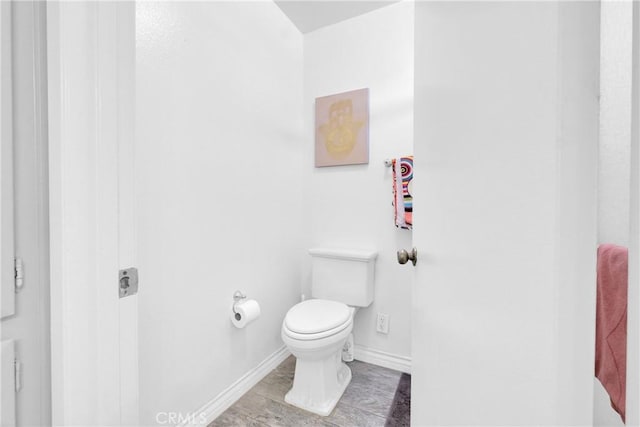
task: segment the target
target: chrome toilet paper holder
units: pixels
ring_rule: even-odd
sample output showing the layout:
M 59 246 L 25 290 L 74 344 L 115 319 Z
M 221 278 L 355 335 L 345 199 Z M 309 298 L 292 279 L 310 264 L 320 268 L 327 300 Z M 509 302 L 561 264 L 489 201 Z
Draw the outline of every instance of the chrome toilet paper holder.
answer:
M 234 314 L 238 314 L 236 310 L 236 306 L 242 301 L 247 298 L 246 295 L 241 292 L 241 291 L 238 290 L 234 292 L 233 297 L 234 302 L 233 305 L 232 310 Z

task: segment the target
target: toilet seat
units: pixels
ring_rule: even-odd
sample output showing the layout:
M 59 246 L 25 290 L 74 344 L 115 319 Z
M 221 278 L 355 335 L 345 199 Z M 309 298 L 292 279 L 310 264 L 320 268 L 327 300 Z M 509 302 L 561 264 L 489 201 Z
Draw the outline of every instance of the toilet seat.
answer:
M 295 332 L 290 330 L 283 324 L 283 331 L 289 338 L 297 340 L 306 341 L 320 340 L 321 339 L 333 336 L 348 328 L 352 325 L 352 321 L 350 320 L 339 326 L 340 327 L 334 328 L 329 330 L 311 334 L 303 334 Z
M 321 339 L 335 335 L 352 325 L 354 309 L 340 302 L 318 299 L 312 299 L 297 304 L 288 311 L 283 324 L 283 332 L 289 337 L 293 339 L 308 341 Z

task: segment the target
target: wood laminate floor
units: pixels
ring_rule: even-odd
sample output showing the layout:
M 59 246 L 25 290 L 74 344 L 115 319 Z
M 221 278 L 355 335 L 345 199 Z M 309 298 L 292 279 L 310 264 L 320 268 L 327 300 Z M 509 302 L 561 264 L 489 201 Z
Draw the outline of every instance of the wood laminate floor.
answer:
M 394 397 L 401 373 L 393 370 L 357 361 L 348 363 L 352 373 L 352 380 L 335 409 L 328 417 L 323 417 L 304 411 L 286 403 L 283 396 L 291 389 L 295 368 L 295 359 L 292 355 L 248 392 L 238 401 L 208 426 L 211 427 L 235 426 L 260 427 L 270 426 L 297 427 L 309 426 L 350 427 L 383 427 Z

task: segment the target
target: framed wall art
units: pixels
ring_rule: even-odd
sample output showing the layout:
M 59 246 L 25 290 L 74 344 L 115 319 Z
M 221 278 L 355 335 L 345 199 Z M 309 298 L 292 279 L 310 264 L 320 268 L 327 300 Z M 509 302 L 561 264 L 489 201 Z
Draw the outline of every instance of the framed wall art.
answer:
M 369 89 L 366 88 L 317 98 L 315 104 L 315 166 L 320 167 L 360 164 L 367 164 L 369 160 Z

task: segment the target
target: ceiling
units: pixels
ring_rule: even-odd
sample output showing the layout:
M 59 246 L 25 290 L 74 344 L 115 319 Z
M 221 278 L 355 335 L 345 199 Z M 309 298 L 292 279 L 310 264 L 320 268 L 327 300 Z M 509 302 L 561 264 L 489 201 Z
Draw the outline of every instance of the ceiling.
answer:
M 276 0 L 274 1 L 296 26 L 303 33 L 308 33 L 322 27 L 330 25 L 371 11 L 388 5 L 397 2 L 398 0 L 393 1 L 347 0 Z

